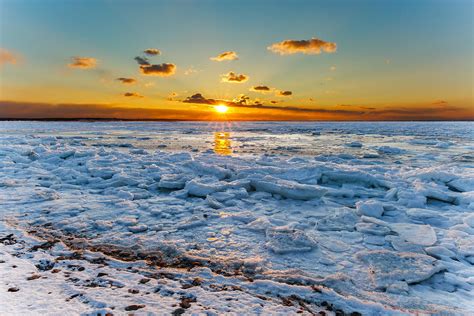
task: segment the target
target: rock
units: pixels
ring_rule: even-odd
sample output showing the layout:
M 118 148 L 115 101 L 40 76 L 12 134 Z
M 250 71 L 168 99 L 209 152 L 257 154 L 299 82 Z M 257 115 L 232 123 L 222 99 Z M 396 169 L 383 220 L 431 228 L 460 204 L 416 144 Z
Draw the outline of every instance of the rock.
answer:
M 356 208 L 359 214 L 373 217 L 377 218 L 381 217 L 384 211 L 382 203 L 376 201 L 370 200 L 366 201 L 360 201 L 356 203 Z
M 142 304 L 139 305 L 131 305 L 124 307 L 125 311 L 133 311 L 144 308 L 146 306 Z

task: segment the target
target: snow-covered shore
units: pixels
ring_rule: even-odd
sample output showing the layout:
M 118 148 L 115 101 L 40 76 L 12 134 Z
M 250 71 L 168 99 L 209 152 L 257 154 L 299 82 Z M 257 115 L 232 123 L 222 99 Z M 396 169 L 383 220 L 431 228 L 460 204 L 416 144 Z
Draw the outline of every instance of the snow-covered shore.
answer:
M 0 302 L 0 314 L 31 313 L 54 314 L 68 310 L 72 313 L 166 313 L 312 314 L 316 312 L 379 315 L 417 313 L 474 314 L 474 140 L 473 123 L 241 123 L 225 128 L 209 123 L 67 123 L 1 122 L 0 127 L 0 276 Z M 223 144 L 233 155 L 223 156 L 218 134 L 231 128 L 231 133 Z

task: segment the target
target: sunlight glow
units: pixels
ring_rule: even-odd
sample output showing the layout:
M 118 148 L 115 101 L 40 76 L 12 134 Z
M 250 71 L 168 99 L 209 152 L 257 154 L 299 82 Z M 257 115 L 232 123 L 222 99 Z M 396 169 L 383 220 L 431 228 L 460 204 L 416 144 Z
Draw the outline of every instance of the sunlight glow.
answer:
M 214 106 L 214 109 L 219 113 L 226 113 L 228 110 L 229 109 L 228 106 L 220 104 L 221 105 L 218 105 Z

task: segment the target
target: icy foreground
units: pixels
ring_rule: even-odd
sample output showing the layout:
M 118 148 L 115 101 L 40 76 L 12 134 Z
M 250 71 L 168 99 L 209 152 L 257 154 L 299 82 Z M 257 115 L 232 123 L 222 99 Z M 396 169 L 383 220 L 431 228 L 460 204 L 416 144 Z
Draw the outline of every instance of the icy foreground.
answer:
M 474 314 L 474 123 L 239 123 L 230 127 L 230 137 L 223 140 L 213 134 L 221 126 L 203 123 L 46 123 L 0 122 L 0 314 L 73 314 L 184 313 L 311 314 L 316 312 L 379 315 L 421 313 Z

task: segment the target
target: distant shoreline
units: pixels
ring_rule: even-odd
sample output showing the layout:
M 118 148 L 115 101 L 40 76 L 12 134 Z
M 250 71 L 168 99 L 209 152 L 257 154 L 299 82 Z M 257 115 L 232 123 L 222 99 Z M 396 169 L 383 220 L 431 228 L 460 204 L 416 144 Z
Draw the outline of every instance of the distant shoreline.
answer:
M 0 121 L 35 121 L 42 122 L 46 121 L 51 122 L 118 122 L 341 122 L 339 123 L 346 122 L 474 122 L 474 119 L 454 120 L 212 120 L 180 119 L 128 119 L 106 118 L 0 118 Z

